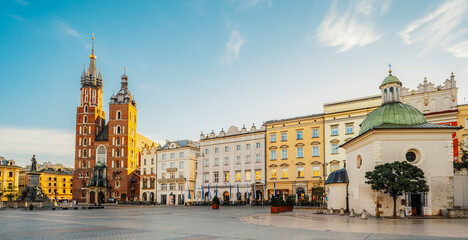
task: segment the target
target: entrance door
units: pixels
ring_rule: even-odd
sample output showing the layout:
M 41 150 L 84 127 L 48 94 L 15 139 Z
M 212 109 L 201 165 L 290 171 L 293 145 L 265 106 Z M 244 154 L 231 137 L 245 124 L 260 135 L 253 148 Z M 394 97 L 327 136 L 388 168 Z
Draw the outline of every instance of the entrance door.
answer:
M 421 216 L 422 214 L 422 194 L 420 193 L 411 193 L 411 202 L 412 212 L 412 216 Z
M 161 204 L 165 204 L 164 205 L 167 203 L 167 199 L 166 195 L 161 195 Z
M 225 191 L 223 194 L 223 201 L 225 202 L 229 202 L 230 200 L 229 192 Z
M 302 200 L 304 199 L 305 193 L 304 188 L 300 187 L 296 189 L 296 194 L 298 198 L 298 199 Z
M 101 203 L 105 203 L 105 195 L 101 190 L 98 195 L 98 202 Z

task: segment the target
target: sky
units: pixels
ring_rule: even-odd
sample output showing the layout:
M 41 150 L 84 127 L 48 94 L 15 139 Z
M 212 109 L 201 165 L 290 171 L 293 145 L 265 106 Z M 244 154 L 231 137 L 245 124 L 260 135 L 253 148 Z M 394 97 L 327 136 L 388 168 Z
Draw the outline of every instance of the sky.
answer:
M 2 94 L 0 125 L 0 156 L 15 160 L 18 165 L 27 165 L 34 153 L 39 163 L 48 161 L 73 166 L 74 158 L 74 137 L 76 109 L 80 102 L 80 77 L 84 65 L 88 66 L 91 49 L 91 37 L 94 32 L 97 65 L 102 71 L 104 82 L 104 109 L 108 113 L 108 103 L 113 91 L 118 91 L 124 67 L 129 78 L 129 88 L 137 103 L 138 113 L 138 132 L 155 141 L 186 139 L 199 140 L 200 133 L 218 132 L 232 125 L 260 126 L 266 121 L 323 112 L 323 103 L 379 94 L 379 85 L 388 73 L 388 63 L 392 64 L 393 73 L 403 82 L 404 87 L 415 89 L 425 78 L 439 86 L 454 72 L 459 89 L 458 104 L 468 103 L 468 0 L 440 1 L 377 1 L 365 0 L 345 1 L 273 0 L 107 1 L 2 0 L 0 4 L 0 78 Z

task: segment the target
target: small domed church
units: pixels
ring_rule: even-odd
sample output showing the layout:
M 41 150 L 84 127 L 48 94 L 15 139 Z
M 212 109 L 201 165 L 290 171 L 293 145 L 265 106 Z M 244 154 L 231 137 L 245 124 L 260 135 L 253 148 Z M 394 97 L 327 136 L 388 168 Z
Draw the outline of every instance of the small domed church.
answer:
M 372 215 L 387 216 L 393 216 L 393 201 L 391 197 L 383 193 L 371 189 L 370 185 L 366 183 L 365 173 L 374 169 L 378 165 L 398 161 L 405 161 L 418 167 L 423 170 L 429 188 L 429 192 L 417 192 L 405 193 L 397 202 L 397 212 L 401 209 L 411 210 L 414 215 L 438 215 L 453 207 L 454 201 L 454 194 L 453 179 L 454 175 L 453 160 L 452 134 L 456 132 L 457 127 L 428 123 L 424 115 L 416 108 L 400 102 L 400 95 L 402 91 L 402 83 L 390 70 L 388 75 L 380 85 L 382 105 L 368 115 L 362 123 L 359 135 L 340 146 L 346 151 L 346 168 L 331 174 L 326 184 L 329 198 L 336 199 L 329 199 L 329 207 L 338 208 L 352 209 L 356 212 L 360 212 L 364 209 Z M 342 177 L 333 176 L 338 174 Z

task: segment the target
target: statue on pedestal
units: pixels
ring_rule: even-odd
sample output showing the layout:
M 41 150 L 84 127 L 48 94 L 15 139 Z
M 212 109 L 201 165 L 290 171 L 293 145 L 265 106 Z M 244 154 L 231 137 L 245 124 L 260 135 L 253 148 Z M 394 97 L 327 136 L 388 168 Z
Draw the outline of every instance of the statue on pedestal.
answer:
M 35 156 L 34 154 L 31 160 L 31 162 L 32 162 L 30 171 L 33 172 L 37 172 L 37 162 Z

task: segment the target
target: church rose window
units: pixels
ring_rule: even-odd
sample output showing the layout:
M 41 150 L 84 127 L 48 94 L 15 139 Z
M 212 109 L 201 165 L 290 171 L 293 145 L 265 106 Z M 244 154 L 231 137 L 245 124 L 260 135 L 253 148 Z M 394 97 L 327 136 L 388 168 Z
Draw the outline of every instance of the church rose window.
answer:
M 410 162 L 414 162 L 416 159 L 416 155 L 415 153 L 410 151 L 411 152 L 407 152 L 406 155 L 406 160 Z
M 358 154 L 356 161 L 356 165 L 357 169 L 360 169 L 362 165 L 362 157 L 359 155 Z

